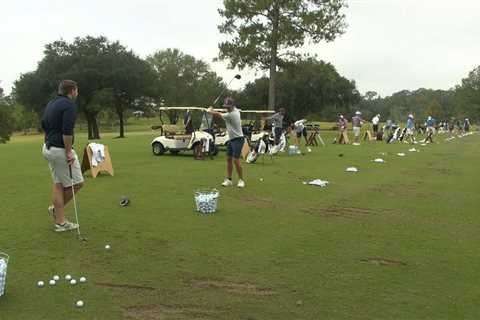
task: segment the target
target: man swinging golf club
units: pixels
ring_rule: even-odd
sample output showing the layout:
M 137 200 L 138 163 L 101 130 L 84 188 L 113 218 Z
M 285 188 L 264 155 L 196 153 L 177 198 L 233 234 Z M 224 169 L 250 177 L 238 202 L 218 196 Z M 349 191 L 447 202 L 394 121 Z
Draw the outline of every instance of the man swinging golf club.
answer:
M 227 97 L 224 102 L 223 107 L 227 108 L 227 113 L 221 113 L 216 111 L 211 107 L 206 111 L 216 117 L 222 118 L 225 122 L 227 131 L 229 138 L 227 145 L 227 176 L 222 184 L 224 187 L 233 186 L 232 180 L 233 166 L 234 164 L 239 178 L 237 187 L 241 188 L 245 187 L 242 170 L 240 163 L 240 155 L 245 141 L 242 129 L 241 122 L 240 111 L 235 107 L 233 98 Z
M 45 142 L 43 146 L 43 156 L 48 162 L 53 182 L 52 193 L 52 205 L 48 206 L 48 210 L 55 220 L 54 231 L 61 232 L 72 230 L 79 228 L 78 223 L 73 223 L 65 219 L 65 207 L 75 194 L 82 186 L 84 181 L 77 155 L 72 148 L 74 140 L 74 127 L 76 115 L 74 101 L 78 94 L 78 87 L 75 81 L 69 80 L 62 80 L 59 85 L 58 90 L 58 96 L 49 102 L 44 112 L 41 123 L 42 127 L 45 132 Z

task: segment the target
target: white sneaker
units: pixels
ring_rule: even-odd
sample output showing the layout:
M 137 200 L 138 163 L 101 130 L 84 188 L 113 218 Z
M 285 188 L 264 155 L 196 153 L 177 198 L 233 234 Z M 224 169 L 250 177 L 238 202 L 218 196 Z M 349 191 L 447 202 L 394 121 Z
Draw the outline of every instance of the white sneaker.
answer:
M 222 184 L 222 186 L 227 187 L 232 186 L 233 184 L 231 180 L 227 178 L 226 178 Z
M 78 228 L 79 226 L 78 224 L 65 220 L 64 224 L 63 225 L 57 224 L 54 225 L 54 231 L 57 232 L 63 232 L 73 230 Z
M 238 182 L 237 187 L 242 188 L 246 187 L 245 186 L 245 182 L 244 181 L 240 179 Z

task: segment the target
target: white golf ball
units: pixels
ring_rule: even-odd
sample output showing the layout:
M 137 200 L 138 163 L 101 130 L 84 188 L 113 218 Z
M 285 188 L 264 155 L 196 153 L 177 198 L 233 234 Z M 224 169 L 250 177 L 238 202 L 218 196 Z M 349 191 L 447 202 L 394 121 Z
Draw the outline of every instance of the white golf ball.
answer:
M 78 282 L 74 279 L 71 279 L 70 282 L 71 285 L 76 285 L 77 283 Z
M 37 284 L 38 287 L 43 287 L 44 285 L 44 281 L 38 281 Z
M 56 281 L 54 280 L 50 280 L 49 283 L 49 285 L 54 286 L 56 283 Z
M 87 281 L 86 277 L 82 277 L 78 280 L 82 283 L 85 283 Z
M 81 300 L 80 300 L 76 302 L 76 306 L 79 307 L 83 307 L 84 306 L 84 302 Z
M 260 181 L 263 182 L 265 180 L 262 178 L 260 178 Z
M 70 281 L 72 278 L 72 276 L 68 274 L 65 276 L 65 280 Z
M 53 278 L 53 280 L 58 281 L 60 280 L 60 277 L 58 275 L 54 275 Z
M 105 244 L 105 249 L 108 250 L 111 248 L 109 244 L 107 244 L 106 246 Z

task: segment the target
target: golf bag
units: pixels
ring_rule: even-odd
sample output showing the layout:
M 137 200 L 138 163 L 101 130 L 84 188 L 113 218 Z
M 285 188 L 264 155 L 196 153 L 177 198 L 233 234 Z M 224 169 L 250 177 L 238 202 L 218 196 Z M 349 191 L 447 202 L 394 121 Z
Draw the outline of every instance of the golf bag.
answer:
M 267 135 L 264 136 L 264 137 L 257 142 L 255 146 L 250 152 L 247 156 L 246 162 L 249 163 L 255 163 L 258 158 L 261 154 L 265 154 L 267 153 L 269 148 Z

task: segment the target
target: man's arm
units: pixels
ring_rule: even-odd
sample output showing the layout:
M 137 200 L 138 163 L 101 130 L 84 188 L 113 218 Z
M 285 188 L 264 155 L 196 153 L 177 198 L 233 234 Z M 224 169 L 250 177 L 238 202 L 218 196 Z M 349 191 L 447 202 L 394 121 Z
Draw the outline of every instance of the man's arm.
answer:
M 63 135 L 63 140 L 65 148 L 66 155 L 68 164 L 70 165 L 73 164 L 74 159 L 72 150 L 73 140 L 73 136 L 71 135 Z
M 73 105 L 64 111 L 62 121 L 62 135 L 66 153 L 67 161 L 69 165 L 73 164 L 74 159 L 72 150 L 73 142 L 73 132 L 75 120 L 75 110 Z
M 215 117 L 221 118 L 223 117 L 223 113 L 216 111 L 211 107 L 207 109 L 206 108 L 206 112 L 213 115 Z

